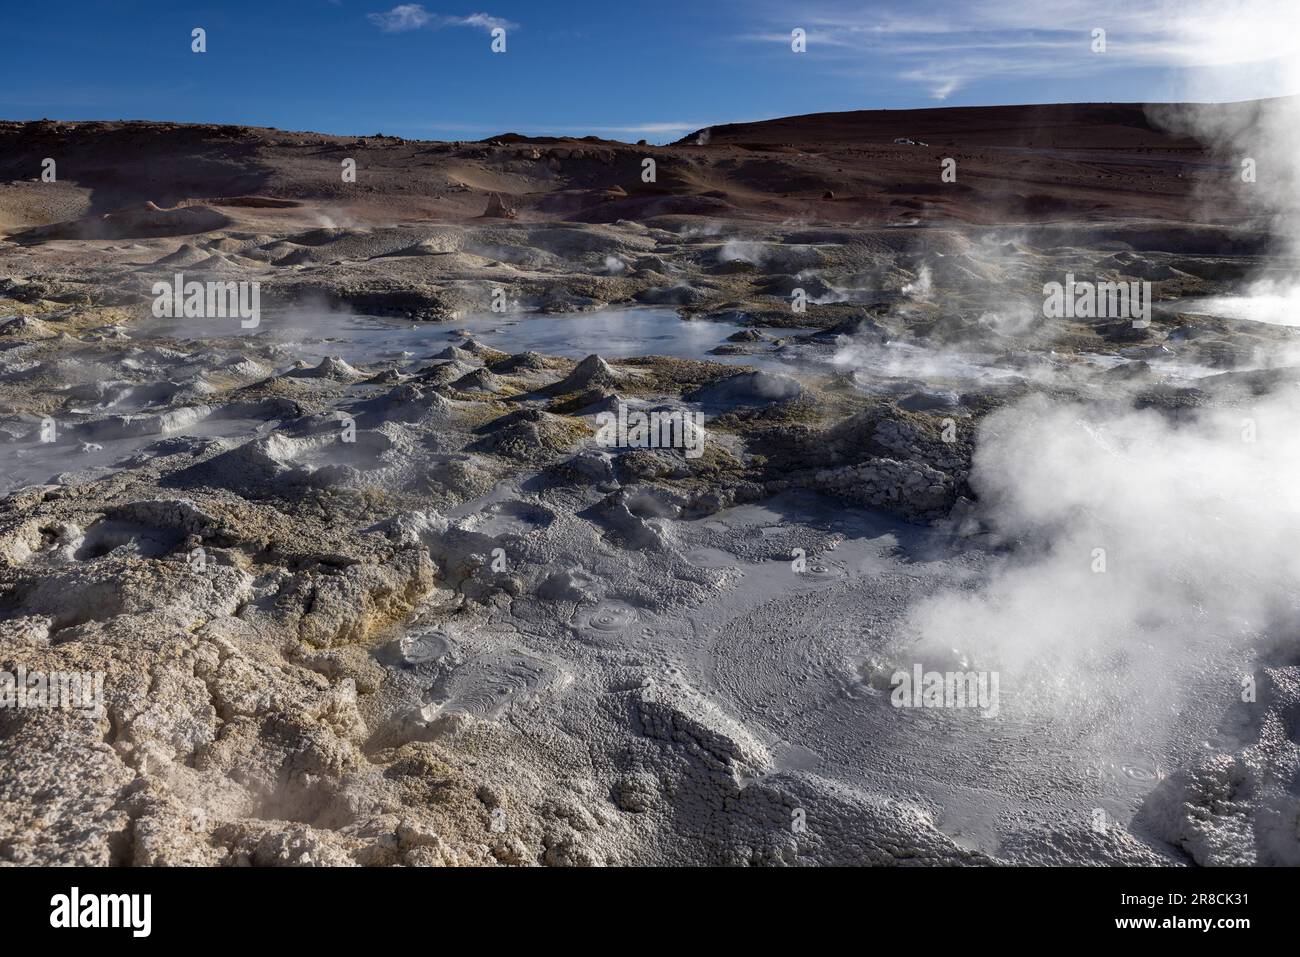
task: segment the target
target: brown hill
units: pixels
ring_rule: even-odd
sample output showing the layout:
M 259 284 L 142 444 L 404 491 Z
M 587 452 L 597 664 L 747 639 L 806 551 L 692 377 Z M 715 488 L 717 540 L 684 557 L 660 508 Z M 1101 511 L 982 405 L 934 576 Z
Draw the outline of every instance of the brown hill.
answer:
M 1216 107 L 1148 107 L 1132 104 L 1074 104 L 826 113 L 712 127 L 665 147 L 639 146 L 606 140 L 504 135 L 482 142 L 426 142 L 386 136 L 346 137 L 261 128 L 148 122 L 0 122 L 0 187 L 0 234 L 81 219 L 82 223 L 50 230 L 48 236 L 77 236 L 98 218 L 152 203 L 164 209 L 204 204 L 213 208 L 279 200 L 330 210 L 330 218 L 364 223 L 430 219 L 463 220 L 483 215 L 493 193 L 521 219 L 597 222 L 677 216 L 883 225 L 912 222 L 1003 223 L 1130 218 L 1188 220 L 1198 213 L 1198 184 L 1213 184 L 1227 169 L 1202 142 L 1166 130 L 1159 120 L 1173 110 L 1215 110 L 1246 123 L 1259 103 Z M 58 183 L 38 181 L 44 157 L 58 161 Z M 948 158 L 956 162 L 956 182 L 942 181 L 941 166 Z M 646 157 L 657 163 L 653 183 L 641 178 Z M 342 176 L 347 159 L 356 163 L 355 183 Z M 192 213 L 168 223 L 184 230 Z M 108 228 L 103 235 L 132 235 Z

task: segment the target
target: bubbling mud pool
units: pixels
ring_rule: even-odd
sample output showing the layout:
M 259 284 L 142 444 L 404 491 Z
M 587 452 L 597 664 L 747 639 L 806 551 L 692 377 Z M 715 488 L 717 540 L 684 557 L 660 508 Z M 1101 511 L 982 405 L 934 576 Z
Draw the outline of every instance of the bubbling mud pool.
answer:
M 257 330 L 240 330 L 232 320 L 225 331 L 215 324 L 226 320 L 178 323 L 171 321 L 147 325 L 140 331 L 220 344 L 222 348 L 237 349 L 241 339 L 274 347 L 279 355 L 313 363 L 334 355 L 362 368 L 381 363 L 415 368 L 443 349 L 467 338 L 507 354 L 530 352 L 577 359 L 596 353 L 607 359 L 652 356 L 704 360 L 788 373 L 840 371 L 850 373 L 855 384 L 865 391 L 891 390 L 891 383 L 929 382 L 971 386 L 1043 377 L 1032 370 L 1005 366 L 995 356 L 901 341 L 865 343 L 847 335 L 828 334 L 812 328 L 745 325 L 718 319 L 686 319 L 670 307 L 612 307 L 588 314 L 526 314 L 482 315 L 440 326 L 404 323 L 391 319 L 337 311 L 294 312 L 268 315 Z M 1152 370 L 1175 378 L 1195 378 L 1220 371 L 1165 357 L 1145 357 Z M 1143 357 L 1105 351 L 1078 353 L 1077 363 L 1109 369 L 1133 363 Z M 718 349 L 741 330 L 762 336 L 761 344 L 737 351 Z
M 73 409 L 43 423 L 27 417 L 10 422 L 12 440 L 0 469 L 0 492 L 29 484 L 104 474 L 160 440 L 252 438 L 273 430 L 279 417 L 269 405 L 264 420 L 225 408 L 211 395 L 221 383 L 240 378 L 250 383 L 288 370 L 295 361 L 313 365 L 334 356 L 361 370 L 384 366 L 413 371 L 430 363 L 441 350 L 469 338 L 507 353 L 535 352 L 578 359 L 596 351 L 609 358 L 655 355 L 753 363 L 752 356 L 707 356 L 708 351 L 742 327 L 726 322 L 684 321 L 672 309 L 619 309 L 586 316 L 487 317 L 470 319 L 452 327 L 408 324 L 375 317 L 328 311 L 264 316 L 257 329 L 240 330 L 237 320 L 155 320 L 119 329 L 121 344 L 118 363 L 81 364 L 74 355 L 63 362 L 55 390 L 86 398 Z M 153 345 L 160 340 L 202 341 L 202 351 L 185 352 Z M 32 371 L 17 364 L 11 375 L 24 376 Z M 152 375 L 153 382 L 137 382 L 143 372 Z
M 336 311 L 267 315 L 257 329 L 241 331 L 234 321 L 217 320 L 149 325 L 147 331 L 183 338 L 243 338 L 277 344 L 306 361 L 337 355 L 356 365 L 423 357 L 452 342 L 470 338 L 498 350 L 513 354 L 529 351 L 577 359 L 596 352 L 608 359 L 653 355 L 681 358 L 713 358 L 719 361 L 745 362 L 752 356 L 708 356 L 709 351 L 745 327 L 723 320 L 685 320 L 673 308 L 609 308 L 591 314 L 505 314 L 473 317 L 443 325 L 401 323 L 396 320 Z M 808 330 L 755 327 L 757 331 L 778 336 L 791 336 Z

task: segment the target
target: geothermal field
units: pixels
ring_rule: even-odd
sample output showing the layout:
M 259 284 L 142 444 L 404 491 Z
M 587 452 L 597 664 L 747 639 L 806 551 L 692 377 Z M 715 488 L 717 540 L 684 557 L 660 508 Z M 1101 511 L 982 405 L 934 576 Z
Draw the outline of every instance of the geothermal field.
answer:
M 510 134 L 454 143 L 158 122 L 0 122 L 0 781 L 0 863 L 122 865 L 1300 864 L 1300 429 L 1300 261 L 1294 152 L 1295 99 L 1215 106 L 1065 105 L 819 114 L 699 130 L 668 146 Z

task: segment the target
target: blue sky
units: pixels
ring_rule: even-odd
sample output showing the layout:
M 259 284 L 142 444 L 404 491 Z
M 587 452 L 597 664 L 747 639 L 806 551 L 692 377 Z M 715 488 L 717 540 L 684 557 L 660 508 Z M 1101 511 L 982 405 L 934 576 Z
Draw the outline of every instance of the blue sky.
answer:
M 1300 0 L 900 0 L 848 3 L 833 0 L 616 0 L 557 2 L 506 0 L 404 4 L 358 0 L 242 0 L 193 4 L 182 0 L 47 0 L 43 3 L 7 4 L 2 16 L 6 42 L 0 73 L 0 119 L 153 119 L 250 124 L 345 134 L 385 133 L 419 138 L 478 138 L 500 132 L 584 134 L 665 142 L 700 126 L 817 111 L 1033 102 L 1237 99 L 1294 93 L 1300 34 Z M 207 30 L 207 53 L 190 52 L 193 27 Z M 492 54 L 490 29 L 506 29 L 506 53 Z M 807 52 L 791 51 L 791 29 L 807 32 Z M 1106 29 L 1106 52 L 1093 52 L 1092 30 Z

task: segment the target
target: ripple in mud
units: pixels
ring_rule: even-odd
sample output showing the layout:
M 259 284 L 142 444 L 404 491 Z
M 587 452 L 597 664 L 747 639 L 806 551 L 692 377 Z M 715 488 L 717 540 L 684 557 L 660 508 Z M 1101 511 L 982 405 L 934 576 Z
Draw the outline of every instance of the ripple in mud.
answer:
M 639 616 L 636 608 L 624 602 L 615 600 L 602 600 L 584 618 L 583 627 L 604 634 L 617 634 L 626 630 L 638 621 Z
M 1127 780 L 1139 786 L 1153 785 L 1161 780 L 1164 776 L 1162 769 L 1151 759 L 1141 759 L 1138 761 L 1121 764 L 1119 768 L 1120 774 Z
M 403 662 L 414 665 L 437 661 L 443 658 L 452 649 L 451 640 L 444 631 L 434 630 L 415 632 L 403 636 L 399 641 L 399 649 Z
M 548 662 L 522 652 L 509 650 L 485 654 L 439 676 L 426 694 L 426 704 L 421 713 L 425 720 L 431 720 L 441 714 L 458 711 L 467 713 L 484 720 L 495 720 L 520 699 L 535 695 L 556 684 L 561 673 Z
M 1085 772 L 1086 777 L 1103 789 L 1114 787 L 1127 791 L 1146 792 L 1162 781 L 1167 774 L 1154 757 L 1143 755 L 1121 755 L 1113 758 L 1095 760 L 1088 765 Z
M 794 587 L 799 588 L 819 587 L 847 579 L 848 575 L 847 569 L 841 565 L 814 559 L 808 561 L 804 570 L 796 574 Z

